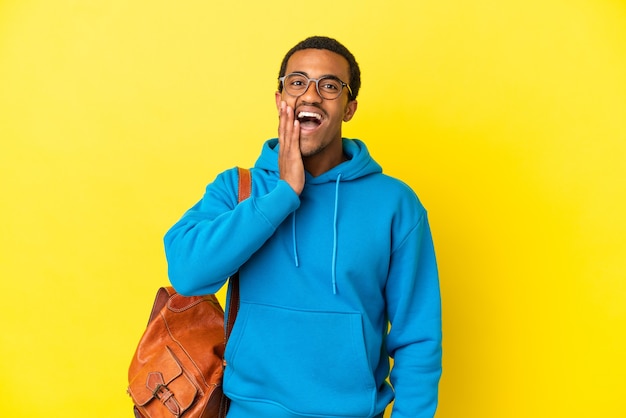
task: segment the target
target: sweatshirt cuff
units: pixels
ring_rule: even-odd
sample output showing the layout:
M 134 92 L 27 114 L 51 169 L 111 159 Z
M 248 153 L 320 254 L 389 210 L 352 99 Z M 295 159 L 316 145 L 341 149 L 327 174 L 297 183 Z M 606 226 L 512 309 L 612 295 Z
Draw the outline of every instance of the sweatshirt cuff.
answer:
M 299 197 L 287 182 L 283 180 L 279 180 L 274 190 L 264 196 L 255 199 L 256 207 L 273 226 L 277 227 L 286 219 L 288 215 L 295 211 L 300 205 L 300 201 Z

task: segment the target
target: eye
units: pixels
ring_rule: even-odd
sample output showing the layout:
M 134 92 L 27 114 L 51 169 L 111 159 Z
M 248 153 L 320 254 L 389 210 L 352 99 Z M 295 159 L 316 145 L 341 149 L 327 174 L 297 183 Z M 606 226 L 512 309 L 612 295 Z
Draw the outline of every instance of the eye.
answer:
M 320 89 L 322 89 L 329 92 L 335 92 L 341 89 L 341 83 L 335 80 L 331 79 L 324 79 L 319 82 Z
M 295 90 L 299 90 L 307 86 L 308 82 L 306 78 L 301 75 L 291 75 L 286 78 L 286 83 L 284 84 L 290 88 Z

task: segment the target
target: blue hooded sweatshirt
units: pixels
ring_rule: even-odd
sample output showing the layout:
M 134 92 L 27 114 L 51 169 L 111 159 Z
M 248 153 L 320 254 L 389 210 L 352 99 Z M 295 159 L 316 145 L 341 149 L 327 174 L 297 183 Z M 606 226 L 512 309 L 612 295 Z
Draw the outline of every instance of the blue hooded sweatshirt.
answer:
M 278 177 L 278 139 L 267 140 L 252 172 L 253 184 L 251 197 L 237 205 L 238 170 L 228 169 L 207 186 L 205 196 L 168 231 L 164 240 L 171 284 L 183 295 L 214 294 L 236 270 L 240 270 L 240 308 L 225 354 L 224 391 L 232 401 L 228 418 L 377 417 L 394 398 L 393 418 L 432 418 L 436 410 L 441 366 L 441 313 L 437 266 L 426 212 L 413 191 L 403 182 L 383 174 L 380 166 L 371 158 L 364 142 L 343 138 L 343 148 L 349 159 L 316 178 L 307 173 L 304 189 L 299 197 L 287 183 Z M 395 361 L 390 375 L 390 357 Z

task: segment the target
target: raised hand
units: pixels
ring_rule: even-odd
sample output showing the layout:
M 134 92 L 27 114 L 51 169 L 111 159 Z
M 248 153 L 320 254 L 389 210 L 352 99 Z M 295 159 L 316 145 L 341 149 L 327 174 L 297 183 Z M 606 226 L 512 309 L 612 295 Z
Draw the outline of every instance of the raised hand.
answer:
M 294 109 L 287 105 L 286 101 L 281 101 L 279 109 L 279 125 L 278 129 L 279 149 L 279 157 L 278 161 L 280 178 L 286 181 L 299 196 L 304 187 L 305 177 L 304 165 L 300 148 L 300 123 L 295 117 Z

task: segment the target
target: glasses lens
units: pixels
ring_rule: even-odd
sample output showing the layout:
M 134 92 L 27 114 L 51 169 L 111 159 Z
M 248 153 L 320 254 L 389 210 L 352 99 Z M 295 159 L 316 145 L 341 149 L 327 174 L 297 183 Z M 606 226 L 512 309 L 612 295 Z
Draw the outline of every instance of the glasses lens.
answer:
M 304 93 L 308 86 L 308 78 L 302 75 L 298 74 L 290 74 L 285 78 L 284 83 L 284 87 L 287 93 L 294 96 L 298 96 Z
M 336 98 L 340 95 L 342 90 L 342 86 L 341 82 L 336 79 L 332 78 L 324 78 L 319 80 L 318 85 L 321 96 L 326 99 L 332 99 Z

